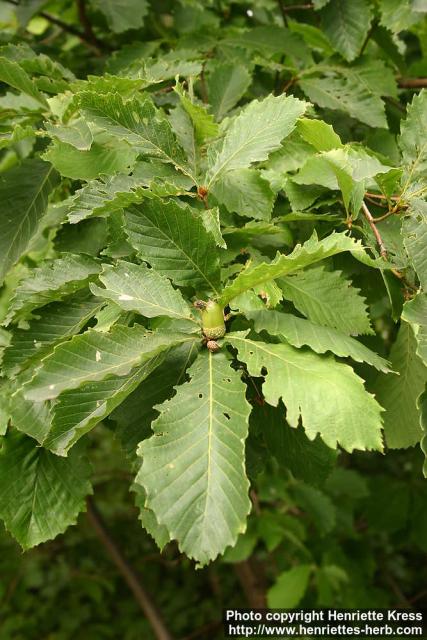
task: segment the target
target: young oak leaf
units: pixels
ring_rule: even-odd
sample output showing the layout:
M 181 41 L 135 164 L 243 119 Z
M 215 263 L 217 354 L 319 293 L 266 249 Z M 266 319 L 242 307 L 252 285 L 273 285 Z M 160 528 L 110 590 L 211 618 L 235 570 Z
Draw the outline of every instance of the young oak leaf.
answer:
M 355 449 L 370 450 L 382 450 L 381 426 L 381 407 L 365 389 L 362 381 L 349 366 L 336 362 L 333 358 L 299 350 L 287 344 L 271 344 L 248 339 L 243 332 L 226 335 L 226 341 L 238 350 L 238 359 L 246 363 L 250 375 L 259 376 L 266 370 L 263 393 L 268 403 L 276 407 L 281 397 L 287 409 L 287 422 L 297 428 L 300 417 L 308 438 L 314 439 L 318 433 L 329 447 L 336 448 L 337 444 L 350 452 Z
M 202 566 L 213 560 L 229 546 L 234 544 L 239 533 L 244 532 L 250 507 L 248 492 L 249 485 L 244 468 L 244 442 L 247 435 L 250 406 L 245 397 L 245 387 L 238 372 L 232 369 L 224 353 L 213 354 L 204 349 L 188 371 L 190 381 L 178 387 L 175 396 L 157 407 L 161 414 L 153 424 L 154 435 L 140 444 L 139 453 L 143 460 L 141 468 L 136 478 L 136 483 L 143 486 L 147 494 L 146 505 L 154 512 L 157 522 L 166 526 L 172 539 L 176 539 L 181 550 Z

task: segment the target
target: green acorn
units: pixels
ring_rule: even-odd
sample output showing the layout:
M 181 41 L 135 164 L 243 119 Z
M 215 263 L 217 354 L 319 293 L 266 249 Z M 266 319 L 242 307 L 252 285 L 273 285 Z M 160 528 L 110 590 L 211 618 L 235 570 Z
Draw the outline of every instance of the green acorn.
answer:
M 206 303 L 195 305 L 201 310 L 202 329 L 204 336 L 210 340 L 216 340 L 224 336 L 226 331 L 223 308 L 215 301 L 210 300 Z

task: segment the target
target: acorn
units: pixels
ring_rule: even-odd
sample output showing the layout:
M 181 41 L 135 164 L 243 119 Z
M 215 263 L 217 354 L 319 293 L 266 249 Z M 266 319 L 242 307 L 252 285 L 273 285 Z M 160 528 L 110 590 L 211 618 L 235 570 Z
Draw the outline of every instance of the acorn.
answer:
M 212 340 L 214 341 L 224 336 L 226 331 L 223 307 L 216 302 L 211 300 L 206 303 L 200 304 L 200 302 L 194 304 L 201 311 L 202 329 L 204 335 L 208 340 Z

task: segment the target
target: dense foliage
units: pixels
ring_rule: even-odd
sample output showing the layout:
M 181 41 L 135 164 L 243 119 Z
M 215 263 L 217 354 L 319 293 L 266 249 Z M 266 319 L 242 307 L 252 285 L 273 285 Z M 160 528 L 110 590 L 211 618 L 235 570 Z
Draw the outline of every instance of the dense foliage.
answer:
M 135 566 L 153 555 L 168 568 L 150 567 L 150 578 L 160 593 L 167 570 L 170 582 L 184 582 L 183 592 L 159 598 L 178 635 L 215 620 L 222 604 L 243 602 L 234 585 L 255 562 L 269 606 L 413 604 L 427 576 L 410 568 L 427 545 L 426 433 L 427 393 L 427 94 L 425 87 L 427 38 L 424 3 L 413 0 L 317 0 L 304 6 L 275 1 L 181 2 L 30 0 L 0 3 L 0 364 L 0 516 L 9 532 L 25 550 L 55 538 L 77 520 L 92 492 L 110 514 Z M 89 583 L 99 552 L 84 524 L 22 559 L 9 550 L 1 572 L 11 577 L 3 595 L 4 638 L 31 637 L 40 626 L 56 638 L 73 637 L 74 625 L 88 624 L 88 638 L 139 637 L 149 628 L 111 630 L 112 621 L 100 603 L 111 600 L 126 619 L 136 608 L 105 575 Z M 76 608 L 78 597 L 89 597 L 91 604 L 63 626 L 49 610 L 60 597 Z M 39 572 L 47 573 L 53 585 L 39 620 L 28 621 L 23 614 L 44 594 Z M 183 602 L 194 603 L 192 622 L 177 615 Z M 57 575 L 46 565 L 61 547 Z M 25 566 L 25 579 L 14 579 L 18 564 Z M 136 523 L 130 501 L 135 501 L 140 522 Z M 18 593 L 22 605 L 10 605 Z M 15 544 L 3 537 L 5 550 Z

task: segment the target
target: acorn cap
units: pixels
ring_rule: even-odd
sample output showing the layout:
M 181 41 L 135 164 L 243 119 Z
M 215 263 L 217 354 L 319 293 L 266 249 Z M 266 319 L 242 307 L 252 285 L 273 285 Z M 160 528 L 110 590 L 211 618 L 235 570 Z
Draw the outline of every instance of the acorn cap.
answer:
M 221 325 L 223 326 L 211 327 L 207 327 L 203 328 L 203 335 L 210 340 L 216 340 L 224 336 L 226 331 L 225 326 L 226 325 Z

